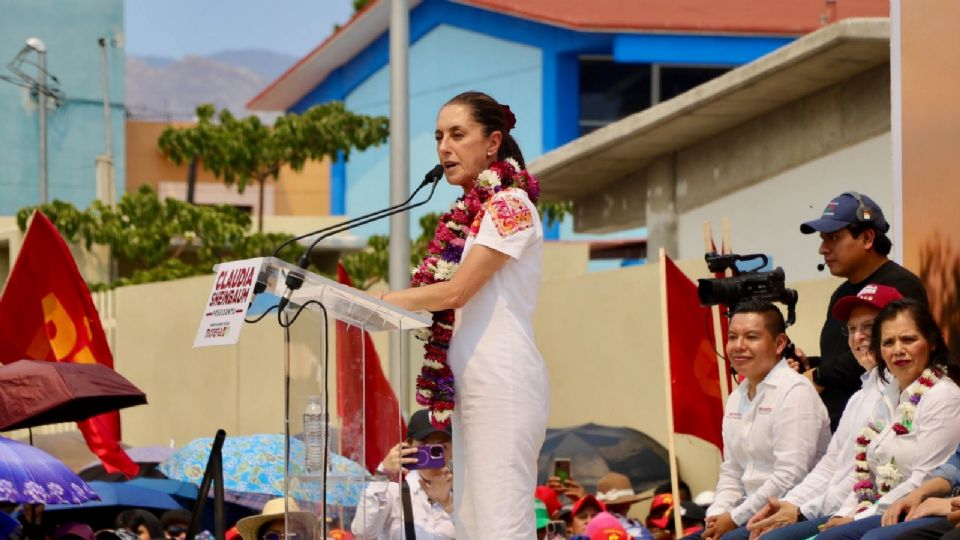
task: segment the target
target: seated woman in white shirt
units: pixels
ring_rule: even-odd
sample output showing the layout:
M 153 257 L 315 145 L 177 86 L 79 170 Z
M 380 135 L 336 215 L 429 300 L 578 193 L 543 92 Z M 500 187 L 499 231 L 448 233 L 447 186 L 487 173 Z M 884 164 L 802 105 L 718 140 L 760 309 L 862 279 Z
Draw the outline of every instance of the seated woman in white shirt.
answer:
M 873 322 L 882 308 L 892 301 L 903 297 L 894 287 L 869 283 L 856 295 L 842 298 L 836 303 L 832 312 L 833 318 L 846 323 L 843 328 L 853 355 L 864 369 L 862 389 L 852 396 L 844 410 L 837 429 L 831 440 L 826 453 L 804 480 L 781 499 L 772 498 L 767 505 L 750 520 L 748 528 L 753 536 L 762 536 L 767 540 L 803 540 L 818 534 L 819 528 L 842 506 L 854 483 L 853 473 L 856 450 L 855 437 L 860 428 L 872 420 L 879 406 L 883 407 L 882 392 L 885 385 L 879 378 L 876 359 L 869 349 Z
M 394 481 L 384 482 L 370 482 L 364 492 L 351 525 L 352 534 L 366 540 L 392 540 L 401 538 L 404 525 L 401 510 L 402 505 L 400 484 L 394 480 L 401 476 L 409 487 L 414 524 L 418 540 L 452 540 L 455 536 L 455 527 L 451 516 L 453 511 L 452 476 L 449 467 L 450 463 L 452 434 L 449 426 L 439 430 L 430 423 L 428 411 L 424 409 L 415 412 L 409 420 L 407 441 L 399 444 L 390 451 L 379 467 L 379 471 Z M 404 466 L 418 461 L 413 456 L 417 447 L 425 444 L 440 444 L 444 446 L 447 465 L 441 469 L 408 470 Z
M 830 438 L 828 414 L 811 382 L 795 372 L 781 356 L 787 344 L 784 319 L 778 307 L 766 302 L 746 301 L 735 307 L 729 326 L 726 353 L 733 366 L 746 379 L 730 395 L 726 404 L 722 426 L 724 455 L 714 501 L 707 511 L 706 529 L 700 534 L 706 540 L 747 538 L 746 522 L 773 497 L 781 497 L 804 478 L 824 452 Z
M 903 299 L 892 302 L 880 312 L 875 320 L 871 340 L 872 351 L 883 360 L 878 367 L 882 379 L 894 379 L 884 393 L 887 417 L 864 427 L 857 436 L 858 453 L 854 472 L 856 483 L 842 506 L 824 526 L 817 538 L 821 540 L 859 540 L 863 535 L 880 526 L 883 513 L 887 507 L 920 485 L 931 471 L 950 457 L 960 442 L 960 389 L 955 382 L 960 376 L 960 370 L 949 353 L 940 330 L 928 310 L 915 300 Z

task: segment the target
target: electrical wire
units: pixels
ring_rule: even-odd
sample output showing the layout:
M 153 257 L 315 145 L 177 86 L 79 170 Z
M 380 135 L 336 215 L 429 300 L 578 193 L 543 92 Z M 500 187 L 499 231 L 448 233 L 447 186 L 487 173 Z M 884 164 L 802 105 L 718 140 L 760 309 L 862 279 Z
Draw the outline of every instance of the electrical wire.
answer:
M 327 502 L 328 478 L 327 474 L 328 468 L 327 457 L 329 453 L 329 365 L 329 317 L 326 307 L 322 302 L 315 300 L 308 300 L 297 309 L 293 316 L 287 322 L 283 321 L 283 312 L 278 311 L 278 324 L 287 330 L 292 326 L 305 308 L 312 304 L 319 306 L 323 314 L 323 328 L 322 332 L 324 347 L 321 359 L 323 370 L 323 382 L 324 410 L 325 416 L 323 437 L 324 441 L 324 454 L 322 472 L 322 499 L 323 505 L 321 526 L 323 537 L 326 537 L 327 517 Z M 266 312 L 260 316 L 261 320 Z
M 277 304 L 271 306 L 261 314 L 255 318 L 251 319 L 246 318 L 243 320 L 247 323 L 254 324 L 258 322 L 264 318 L 273 310 L 278 308 Z

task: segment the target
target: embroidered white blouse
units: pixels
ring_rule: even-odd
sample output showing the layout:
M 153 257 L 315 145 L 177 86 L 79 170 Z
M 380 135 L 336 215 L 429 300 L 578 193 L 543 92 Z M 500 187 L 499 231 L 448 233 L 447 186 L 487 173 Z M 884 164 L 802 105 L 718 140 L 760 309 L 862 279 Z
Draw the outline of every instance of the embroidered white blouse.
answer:
M 893 460 L 903 478 L 902 482 L 881 498 L 869 509 L 856 514 L 857 499 L 853 491 L 849 491 L 841 508 L 836 511 L 836 515 L 860 519 L 881 513 L 891 504 L 919 486 L 936 467 L 944 462 L 954 453 L 960 441 L 960 390 L 952 380 L 945 376 L 926 392 L 917 406 L 911 433 L 900 436 L 896 435 L 891 426 L 900 419 L 895 417 L 896 409 L 901 400 L 909 399 L 907 389 L 900 393 L 898 384 L 894 382 L 887 386 L 883 394 L 882 418 L 876 418 L 884 423 L 884 429 L 879 432 L 867 447 L 867 459 L 871 472 L 876 475 L 877 467 L 888 464 Z

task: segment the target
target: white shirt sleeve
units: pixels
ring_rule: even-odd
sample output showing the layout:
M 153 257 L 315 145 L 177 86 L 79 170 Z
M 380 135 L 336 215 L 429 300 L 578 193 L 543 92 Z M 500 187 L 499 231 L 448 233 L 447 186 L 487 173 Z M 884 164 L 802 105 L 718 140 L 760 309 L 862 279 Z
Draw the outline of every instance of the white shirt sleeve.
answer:
M 730 411 L 736 412 L 741 396 L 732 392 L 725 407 L 722 434 L 724 449 L 724 459 L 720 469 L 714 500 L 708 509 L 706 515 L 711 516 L 720 515 L 733 509 L 739 501 L 743 499 L 744 493 L 744 487 L 742 481 L 744 470 L 733 454 L 734 435 L 740 420 L 730 420 Z
M 772 442 L 774 458 L 773 471 L 762 484 L 731 512 L 732 519 L 738 525 L 745 525 L 748 520 L 765 505 L 769 497 L 780 497 L 802 480 L 821 451 L 826 441 L 823 430 L 828 430 L 825 411 L 822 403 L 811 384 L 797 384 L 787 389 L 776 420 L 783 429 L 774 429 Z
M 852 396 L 845 408 L 837 429 L 831 439 L 825 454 L 810 473 L 805 477 L 801 483 L 789 491 L 783 499 L 799 507 L 805 516 L 809 518 L 819 517 L 826 493 L 832 488 L 833 478 L 839 468 L 843 468 L 845 464 L 837 463 L 844 446 L 852 440 L 857 427 L 853 425 L 860 402 L 863 398 L 865 392 L 861 391 Z
M 536 208 L 523 193 L 513 189 L 502 191 L 496 194 L 486 203 L 484 215 L 477 233 L 475 242 L 505 254 L 515 259 L 519 258 L 525 248 L 542 233 L 539 228 L 539 215 Z
M 351 531 L 355 536 L 363 538 L 378 538 L 387 528 L 387 524 L 393 510 L 394 505 L 398 503 L 399 484 L 392 482 L 370 482 L 364 491 L 361 497 L 353 520 L 351 524 Z

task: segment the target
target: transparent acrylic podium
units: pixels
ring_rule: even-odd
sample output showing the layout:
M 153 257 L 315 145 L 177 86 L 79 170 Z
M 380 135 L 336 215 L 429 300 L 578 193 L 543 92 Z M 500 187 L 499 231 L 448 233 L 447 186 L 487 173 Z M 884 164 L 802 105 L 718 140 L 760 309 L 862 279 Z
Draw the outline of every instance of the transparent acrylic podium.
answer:
M 298 318 L 283 330 L 284 385 L 284 419 L 289 449 L 285 458 L 287 470 L 284 492 L 287 495 L 287 532 L 307 533 L 307 538 L 350 538 L 363 536 L 377 520 L 362 503 L 365 494 L 388 489 L 388 478 L 376 470 L 388 450 L 401 441 L 404 426 L 398 401 L 411 391 L 406 347 L 399 346 L 400 388 L 388 384 L 386 362 L 379 363 L 368 332 L 379 333 L 376 339 L 384 346 L 391 340 L 402 343 L 403 331 L 426 327 L 432 323 L 430 314 L 408 312 L 347 285 L 338 283 L 320 275 L 302 271 L 297 266 L 275 258 L 263 258 L 259 281 L 266 280 L 266 291 L 257 300 L 274 304 L 288 292 L 285 279 L 291 271 L 304 274 L 303 286 L 289 294 L 290 301 L 282 316 L 286 324 L 302 309 Z M 328 442 L 324 469 L 307 471 L 303 415 L 310 396 L 320 396 L 328 419 Z M 274 312 L 268 316 L 274 325 L 279 322 Z M 314 533 L 302 530 L 314 526 Z M 353 535 L 351 526 L 362 534 Z

